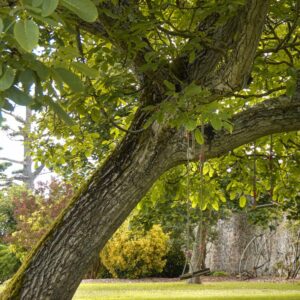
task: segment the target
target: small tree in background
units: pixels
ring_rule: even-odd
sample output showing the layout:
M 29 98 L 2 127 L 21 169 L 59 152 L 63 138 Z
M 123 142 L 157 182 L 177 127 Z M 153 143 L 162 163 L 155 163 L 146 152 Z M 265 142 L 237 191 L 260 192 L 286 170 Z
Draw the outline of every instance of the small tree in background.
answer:
M 0 200 L 0 207 L 3 208 L 0 213 L 2 217 L 2 224 L 0 221 L 0 224 L 3 228 L 3 241 L 10 245 L 10 249 L 21 261 L 44 234 L 49 226 L 63 209 L 71 198 L 73 193 L 72 187 L 68 184 L 65 184 L 53 179 L 49 185 L 45 183 L 39 183 L 38 187 L 35 192 L 29 190 L 24 186 L 14 186 L 6 190 Z M 4 228 L 4 223 L 7 226 Z M 9 226 L 8 224 L 13 224 Z

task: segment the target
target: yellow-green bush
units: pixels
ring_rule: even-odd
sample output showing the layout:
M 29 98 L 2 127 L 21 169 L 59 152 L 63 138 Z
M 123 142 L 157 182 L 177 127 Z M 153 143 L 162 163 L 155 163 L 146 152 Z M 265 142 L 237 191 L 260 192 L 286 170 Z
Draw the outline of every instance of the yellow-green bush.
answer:
M 164 258 L 168 252 L 168 243 L 169 239 L 168 234 L 164 233 L 160 225 L 155 225 L 147 232 L 142 233 L 129 230 L 129 222 L 127 221 L 122 225 L 110 240 L 100 254 L 101 260 L 104 265 L 115 278 L 139 278 L 148 276 L 162 272 L 166 262 Z

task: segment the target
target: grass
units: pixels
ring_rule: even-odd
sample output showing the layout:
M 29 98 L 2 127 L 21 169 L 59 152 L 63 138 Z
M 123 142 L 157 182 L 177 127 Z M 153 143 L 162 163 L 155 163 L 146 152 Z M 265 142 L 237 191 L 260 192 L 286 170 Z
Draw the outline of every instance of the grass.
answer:
M 259 282 L 228 282 L 206 283 L 199 285 L 191 285 L 181 282 L 171 283 L 84 283 L 80 285 L 73 299 L 78 300 L 136 300 L 175 299 L 185 300 L 200 299 L 223 300 L 230 299 L 235 300 L 239 299 L 246 300 L 275 300 L 279 299 L 290 300 L 300 300 L 300 283 L 281 283 Z
M 190 285 L 182 282 L 162 283 L 141 283 L 82 283 L 78 289 L 73 299 L 74 300 L 145 300 L 168 299 L 193 300 L 197 299 L 224 300 L 273 300 L 281 299 L 286 300 L 300 300 L 300 282 L 296 283 L 246 282 L 223 282 L 205 283 L 201 285 Z M 3 288 L 3 286 L 0 286 L 0 293 Z

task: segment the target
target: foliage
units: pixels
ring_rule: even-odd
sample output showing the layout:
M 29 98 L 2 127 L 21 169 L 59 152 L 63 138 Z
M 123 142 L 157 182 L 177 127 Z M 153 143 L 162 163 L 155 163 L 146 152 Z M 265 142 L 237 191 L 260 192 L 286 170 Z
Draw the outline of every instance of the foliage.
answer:
M 15 228 L 5 236 L 5 241 L 10 244 L 11 251 L 15 253 L 22 261 L 26 255 L 44 234 L 48 230 L 49 226 L 66 205 L 72 196 L 73 190 L 71 186 L 67 184 L 63 184 L 53 179 L 49 186 L 41 183 L 35 193 L 23 187 L 14 187 L 9 190 L 5 197 L 7 202 L 8 200 L 13 207 L 13 216 L 15 224 Z
M 12 201 L 12 193 L 18 188 L 14 187 L 11 188 L 7 190 L 1 190 L 0 193 L 0 242 L 3 242 L 3 237 L 7 236 L 13 232 L 15 230 L 16 222 L 13 211 L 14 209 Z
M 154 225 L 150 230 L 143 233 L 131 231 L 128 227 L 128 220 L 117 231 L 101 252 L 100 256 L 103 264 L 115 278 L 121 277 L 122 278 L 139 278 L 153 275 L 162 272 L 163 269 L 166 263 L 165 257 L 168 251 L 168 235 L 164 233 L 159 225 Z
M 10 251 L 9 246 L 2 244 L 0 244 L 0 283 L 3 282 L 8 279 L 16 272 L 20 265 L 20 260 Z

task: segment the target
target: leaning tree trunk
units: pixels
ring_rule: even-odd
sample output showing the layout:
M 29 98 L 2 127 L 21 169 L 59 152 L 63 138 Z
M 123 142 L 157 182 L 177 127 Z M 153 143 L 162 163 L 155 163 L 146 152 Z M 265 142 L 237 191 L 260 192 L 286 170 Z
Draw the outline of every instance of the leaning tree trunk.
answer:
M 21 268 L 3 295 L 0 299 L 28 299 L 32 300 L 51 299 L 71 299 L 75 292 L 81 280 L 107 241 L 149 189 L 159 175 L 171 167 L 168 150 L 168 143 L 174 131 L 162 131 L 158 126 L 155 130 L 149 128 L 141 135 L 128 134 L 120 145 L 102 167 L 96 172 L 63 213 L 26 262 Z M 144 121 L 142 112 L 139 119 Z

